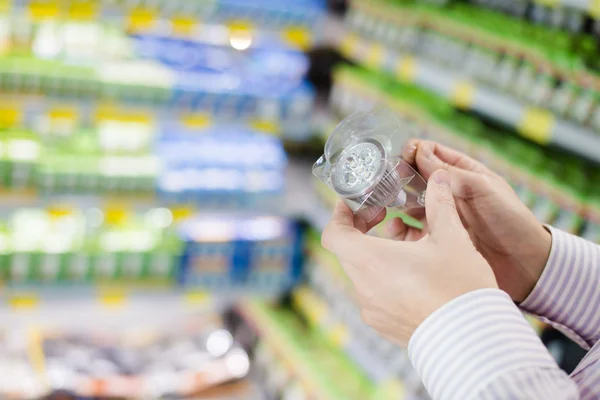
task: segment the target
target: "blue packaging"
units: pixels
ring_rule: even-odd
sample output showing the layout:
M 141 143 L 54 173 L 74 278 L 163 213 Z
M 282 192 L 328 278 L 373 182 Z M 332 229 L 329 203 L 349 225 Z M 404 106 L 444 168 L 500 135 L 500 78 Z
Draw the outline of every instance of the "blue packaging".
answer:
M 297 282 L 302 273 L 303 241 L 303 232 L 299 223 L 282 217 L 264 216 L 241 217 L 229 216 L 200 216 L 183 222 L 179 228 L 179 234 L 185 244 L 178 276 L 179 284 L 186 287 L 200 287 L 211 290 L 224 290 L 243 287 L 251 291 L 284 291 Z

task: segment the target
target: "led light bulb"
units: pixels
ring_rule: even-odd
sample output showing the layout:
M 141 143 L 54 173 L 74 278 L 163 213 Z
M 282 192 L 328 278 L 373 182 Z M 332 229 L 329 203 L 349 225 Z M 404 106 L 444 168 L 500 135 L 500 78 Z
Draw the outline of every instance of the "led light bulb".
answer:
M 373 219 L 383 208 L 405 209 L 424 206 L 426 182 L 414 169 L 395 154 L 399 154 L 398 144 L 409 138 L 405 130 L 400 129 L 400 122 L 387 111 L 375 111 L 367 113 L 359 113 L 353 114 L 339 124 L 325 144 L 325 154 L 313 165 L 313 174 L 330 187 L 346 202 L 351 209 L 368 220 Z

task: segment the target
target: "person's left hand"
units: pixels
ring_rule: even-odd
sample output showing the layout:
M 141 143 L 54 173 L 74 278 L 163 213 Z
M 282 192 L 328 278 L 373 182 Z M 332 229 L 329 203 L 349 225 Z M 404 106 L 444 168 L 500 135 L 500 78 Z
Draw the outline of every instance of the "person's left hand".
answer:
M 322 235 L 322 245 L 335 254 L 354 285 L 364 322 L 373 327 L 383 336 L 395 343 L 406 346 L 411 336 L 419 325 L 434 311 L 453 299 L 468 292 L 484 288 L 498 288 L 493 272 L 483 257 L 477 252 L 459 218 L 450 187 L 450 176 L 445 170 L 435 171 L 429 180 L 426 198 L 426 213 L 429 233 L 414 242 L 375 238 L 364 233 L 383 218 L 383 213 L 374 221 L 369 224 L 359 218 L 340 200 L 337 204 L 332 218 Z

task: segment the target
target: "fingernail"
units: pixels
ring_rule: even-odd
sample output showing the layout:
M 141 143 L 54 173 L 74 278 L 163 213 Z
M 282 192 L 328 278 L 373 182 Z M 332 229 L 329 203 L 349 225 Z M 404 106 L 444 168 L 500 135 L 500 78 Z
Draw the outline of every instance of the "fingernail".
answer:
M 443 170 L 437 170 L 434 174 L 433 178 L 436 183 L 442 185 L 449 187 L 450 187 L 450 175 L 447 171 Z

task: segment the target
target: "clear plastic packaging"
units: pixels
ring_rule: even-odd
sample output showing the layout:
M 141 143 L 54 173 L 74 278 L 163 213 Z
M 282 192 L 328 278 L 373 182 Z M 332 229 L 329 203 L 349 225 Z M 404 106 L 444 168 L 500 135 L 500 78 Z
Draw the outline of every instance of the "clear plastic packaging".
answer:
M 326 143 L 324 153 L 313 166 L 313 174 L 336 192 L 355 213 L 370 221 L 385 208 L 404 210 L 424 206 L 426 182 L 413 168 L 400 157 L 403 145 L 412 134 L 387 108 L 377 108 L 368 112 L 357 112 L 344 119 L 333 131 Z

